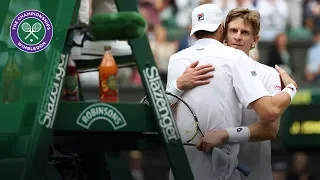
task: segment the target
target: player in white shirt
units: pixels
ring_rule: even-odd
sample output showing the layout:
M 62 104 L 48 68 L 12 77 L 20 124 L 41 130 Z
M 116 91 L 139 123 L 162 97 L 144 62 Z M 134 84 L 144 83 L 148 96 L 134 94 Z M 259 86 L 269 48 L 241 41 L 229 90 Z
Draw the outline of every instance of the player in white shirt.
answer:
M 252 171 L 248 178 L 242 175 L 242 179 L 255 180 L 272 180 L 271 159 L 271 151 L 270 142 L 277 134 L 279 126 L 279 118 L 275 121 L 260 121 L 259 116 L 254 111 L 243 108 L 241 126 L 249 126 L 250 132 L 250 141 L 262 141 L 260 142 L 242 142 L 240 146 L 239 159 L 240 162 L 250 167 Z M 226 43 L 230 46 L 241 50 L 248 55 L 251 49 L 255 46 L 259 39 L 260 21 L 260 17 L 258 12 L 242 8 L 235 8 L 229 12 L 226 21 Z M 275 69 L 260 63 L 253 60 L 252 61 L 256 69 L 257 74 L 270 94 L 274 95 L 281 92 L 281 84 L 279 74 Z M 192 87 L 190 82 L 180 80 L 183 79 L 194 79 L 195 75 L 185 73 L 177 79 L 177 84 L 182 88 L 186 90 Z M 225 137 L 218 135 L 223 135 L 225 133 L 217 134 L 220 132 L 210 133 L 221 142 Z M 217 137 L 221 137 L 220 141 Z
M 242 142 L 240 146 L 239 161 L 252 169 L 251 174 L 247 177 L 242 176 L 242 179 L 255 180 L 272 180 L 271 153 L 271 148 L 270 141 L 276 137 L 278 131 L 280 119 L 273 122 L 260 120 L 259 116 L 254 111 L 243 108 L 242 120 L 241 125 L 243 126 L 247 126 L 251 129 L 250 134 L 250 142 Z M 246 9 L 237 8 L 230 11 L 226 19 L 226 41 L 227 45 L 244 51 L 248 55 L 251 48 L 254 48 L 259 39 L 260 21 L 259 12 Z M 256 68 L 257 74 L 270 94 L 274 95 L 281 92 L 281 83 L 279 73 L 274 69 L 270 67 L 253 60 L 252 62 Z M 217 134 L 212 133 L 211 137 L 217 137 Z M 256 141 L 262 141 L 260 142 L 254 142 Z
M 227 132 L 229 144 L 224 146 L 224 150 L 232 156 L 238 156 L 239 146 L 236 142 L 248 140 L 250 135 L 250 130 L 246 127 L 237 128 L 241 122 L 242 107 L 250 107 L 259 114 L 260 118 L 270 121 L 274 121 L 279 118 L 290 103 L 296 91 L 296 84 L 284 71 L 281 74 L 283 82 L 287 87 L 280 93 L 273 97 L 266 90 L 257 74 L 251 59 L 246 54 L 241 51 L 225 46 L 221 43 L 224 37 L 224 29 L 222 21 L 224 20 L 222 11 L 215 4 L 206 4 L 195 8 L 192 14 L 192 32 L 198 39 L 194 46 L 186 49 L 175 54 L 170 58 L 168 68 L 168 78 L 167 82 L 174 82 L 169 85 L 167 90 L 181 96 L 182 92 L 177 89 L 175 79 L 177 79 L 192 62 L 199 60 L 200 64 L 212 63 L 215 67 L 214 76 L 207 85 L 199 86 L 191 90 L 184 93 L 183 98 L 191 105 L 198 116 L 200 129 L 205 133 L 216 130 L 228 128 Z M 215 162 L 211 158 L 211 154 L 199 152 L 193 147 L 185 147 L 186 151 L 195 179 L 199 179 L 203 180 L 210 179 L 215 179 L 216 175 L 223 175 L 211 168 Z M 227 179 L 240 179 L 239 174 L 235 170 L 230 177 L 223 177 Z M 177 120 L 178 127 L 183 125 L 183 121 Z M 202 143 L 204 149 L 211 144 Z

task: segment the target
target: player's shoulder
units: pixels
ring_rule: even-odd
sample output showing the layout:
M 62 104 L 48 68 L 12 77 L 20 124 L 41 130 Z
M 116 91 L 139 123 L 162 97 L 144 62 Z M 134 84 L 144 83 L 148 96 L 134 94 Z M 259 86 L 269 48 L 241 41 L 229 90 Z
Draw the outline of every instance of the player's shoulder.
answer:
M 241 50 L 237 49 L 236 49 L 232 47 L 226 46 L 225 45 L 223 49 L 222 47 L 222 51 L 225 51 L 222 54 L 224 55 L 226 59 L 229 59 L 233 61 L 237 61 L 237 60 L 248 56 Z
M 256 66 L 258 73 L 262 74 L 262 75 L 270 77 L 271 76 L 279 77 L 280 79 L 279 74 L 275 68 L 269 66 L 256 61 L 253 62 L 257 65 Z
M 187 59 L 189 56 L 191 47 L 189 47 L 187 48 L 182 50 L 175 53 L 170 56 L 169 62 L 175 61 L 178 60 Z
M 243 51 L 227 46 L 223 45 L 219 50 L 219 52 L 213 56 L 220 58 L 224 60 L 223 62 L 231 68 L 233 68 L 242 63 L 247 64 L 242 60 L 248 58 L 248 57 Z

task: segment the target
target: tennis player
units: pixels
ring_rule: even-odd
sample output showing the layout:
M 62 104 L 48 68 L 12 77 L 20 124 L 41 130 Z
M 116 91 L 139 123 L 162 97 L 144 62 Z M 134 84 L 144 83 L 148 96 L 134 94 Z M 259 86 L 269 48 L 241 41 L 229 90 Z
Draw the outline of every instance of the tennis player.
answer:
M 240 150 L 238 158 L 240 162 L 250 167 L 252 171 L 250 175 L 247 177 L 242 176 L 242 179 L 251 180 L 272 180 L 271 153 L 271 147 L 270 140 L 273 140 L 276 136 L 278 132 L 280 122 L 280 118 L 273 122 L 267 121 L 262 119 L 261 122 L 258 115 L 254 111 L 243 108 L 242 120 L 241 125 L 244 126 L 249 126 L 250 134 L 249 142 L 242 141 L 240 145 Z M 226 41 L 227 45 L 241 50 L 245 52 L 249 56 L 250 49 L 254 48 L 259 40 L 260 22 L 260 17 L 259 12 L 242 8 L 236 8 L 229 12 L 226 19 Z M 278 73 L 275 69 L 253 60 L 252 61 L 256 68 L 257 74 L 270 94 L 275 95 L 281 92 L 281 81 Z M 254 142 L 256 141 L 262 141 L 260 142 Z
M 279 118 L 275 121 L 268 121 L 260 120 L 258 115 L 254 111 L 243 108 L 243 114 L 241 124 L 243 126 L 248 126 L 250 133 L 249 141 L 262 141 L 260 142 L 242 142 L 240 146 L 239 159 L 240 162 L 250 167 L 252 171 L 249 177 L 241 177 L 244 179 L 255 180 L 259 179 L 264 180 L 272 180 L 271 157 L 271 150 L 270 141 L 276 137 L 279 126 Z M 226 20 L 226 41 L 227 45 L 243 51 L 248 55 L 250 50 L 255 47 L 259 39 L 260 23 L 260 16 L 258 12 L 242 8 L 235 8 L 228 13 Z M 252 61 L 255 66 L 258 76 L 262 81 L 266 89 L 273 95 L 281 92 L 281 84 L 279 74 L 275 69 L 260 63 L 253 60 Z M 181 87 L 191 87 L 189 81 L 182 81 L 179 79 L 194 79 L 191 74 L 185 73 L 178 78 L 177 83 Z M 217 130 L 216 132 L 207 134 L 215 138 L 216 142 L 221 142 L 228 138 L 224 136 L 228 133 L 221 133 Z
M 216 5 L 212 4 L 206 4 L 195 8 L 192 14 L 192 28 L 191 35 L 194 35 L 198 39 L 194 46 L 181 51 L 171 56 L 168 67 L 168 83 L 167 90 L 181 96 L 183 92 L 178 90 L 176 86 L 176 80 L 192 62 L 199 59 L 199 65 L 211 63 L 215 66 L 214 77 L 210 79 L 210 83 L 206 85 L 196 87 L 191 90 L 184 93 L 183 97 L 192 107 L 198 116 L 200 129 L 204 132 L 210 132 L 215 130 L 228 128 L 227 134 L 229 143 L 220 147 L 231 156 L 237 156 L 239 151 L 239 143 L 232 143 L 249 139 L 249 128 L 245 127 L 237 128 L 231 128 L 241 126 L 242 107 L 248 108 L 250 107 L 263 119 L 270 121 L 276 121 L 288 106 L 296 93 L 297 85 L 283 70 L 280 74 L 286 87 L 279 94 L 272 96 L 264 87 L 260 79 L 257 75 L 256 69 L 251 59 L 242 51 L 229 47 L 225 46 L 221 43 L 224 38 L 223 12 Z M 218 179 L 216 175 L 222 175 L 212 167 L 216 162 L 211 158 L 211 154 L 199 152 L 195 147 L 185 147 L 186 151 L 195 179 Z M 232 175 L 224 179 L 240 179 L 240 175 L 237 171 L 233 171 Z M 210 145 L 210 141 L 205 141 L 205 137 L 201 147 L 205 150 Z

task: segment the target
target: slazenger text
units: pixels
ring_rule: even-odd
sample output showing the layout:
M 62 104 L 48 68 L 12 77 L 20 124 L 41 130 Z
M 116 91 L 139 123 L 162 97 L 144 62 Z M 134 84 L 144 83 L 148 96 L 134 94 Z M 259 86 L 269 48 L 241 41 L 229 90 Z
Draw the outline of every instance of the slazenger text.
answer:
M 145 78 L 147 79 L 147 83 L 149 87 L 151 90 L 152 101 L 156 108 L 157 117 L 160 118 L 159 123 L 162 128 L 162 130 L 166 137 L 166 142 L 170 141 L 171 140 L 176 140 L 180 139 L 178 131 L 172 117 L 171 110 L 170 112 L 169 107 L 166 102 L 161 84 L 162 83 L 160 78 L 158 69 L 154 66 L 150 68 L 146 68 L 143 73 L 144 73 Z
M 68 61 L 69 55 L 66 55 L 68 56 L 62 54 L 60 63 L 58 65 L 57 69 L 53 69 L 52 72 L 51 79 L 49 82 L 48 87 L 45 92 L 45 102 L 42 103 L 41 108 L 40 115 L 38 119 L 40 125 L 45 125 L 46 128 L 52 128 L 55 118 L 56 110 L 57 112 L 58 98 L 60 97 L 63 80 L 64 77 L 66 73 L 65 69 Z

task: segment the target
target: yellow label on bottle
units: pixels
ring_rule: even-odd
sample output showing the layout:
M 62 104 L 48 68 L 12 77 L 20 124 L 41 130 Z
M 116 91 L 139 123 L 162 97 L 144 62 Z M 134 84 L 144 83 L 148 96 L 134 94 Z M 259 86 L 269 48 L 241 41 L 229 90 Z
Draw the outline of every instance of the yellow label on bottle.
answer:
M 105 80 L 104 79 L 101 83 L 102 90 L 103 92 L 107 92 L 109 88 L 107 84 L 107 81 Z

